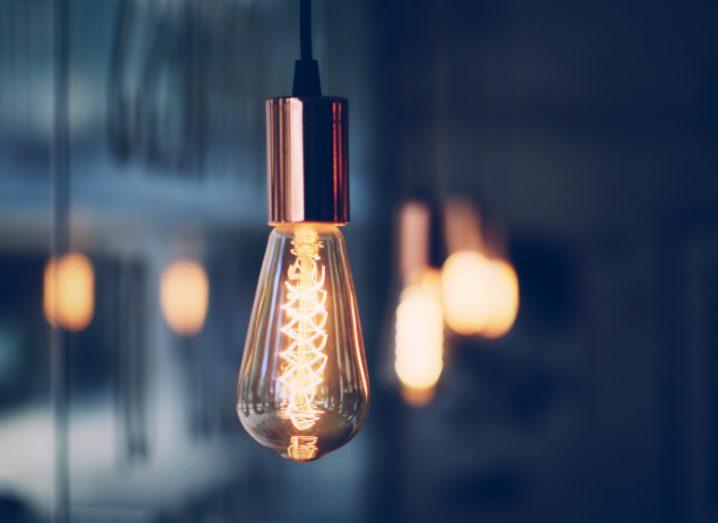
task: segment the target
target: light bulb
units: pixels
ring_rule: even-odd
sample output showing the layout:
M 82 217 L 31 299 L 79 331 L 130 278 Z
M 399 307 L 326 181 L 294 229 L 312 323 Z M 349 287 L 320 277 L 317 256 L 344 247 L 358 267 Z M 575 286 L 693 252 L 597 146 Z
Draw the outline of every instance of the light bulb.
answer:
M 488 261 L 482 254 L 473 250 L 463 250 L 454 253 L 446 260 L 442 268 L 442 295 L 446 322 L 452 330 L 463 335 L 470 335 L 479 333 L 486 324 L 489 318 L 491 310 L 491 302 L 490 298 L 492 270 Z
M 77 252 L 70 252 L 58 258 L 54 257 L 49 260 L 45 268 L 44 277 L 44 288 L 43 303 L 45 316 L 52 326 L 60 326 L 70 331 L 80 331 L 86 328 L 92 319 L 94 312 L 94 289 L 95 277 L 92 263 L 84 254 Z
M 334 224 L 304 223 L 279 225 L 271 232 L 260 276 L 239 376 L 237 412 L 242 425 L 258 443 L 294 461 L 311 461 L 351 440 L 362 424 L 368 409 L 369 392 L 363 343 L 353 283 L 342 233 Z
M 506 261 L 498 259 L 494 259 L 489 262 L 491 274 L 490 311 L 487 321 L 481 331 L 482 335 L 489 338 L 497 338 L 506 334 L 512 327 L 517 316 L 519 304 L 519 288 L 517 275 L 511 264 Z
M 433 397 L 433 391 L 442 371 L 443 365 L 443 315 L 441 303 L 439 278 L 437 271 L 427 270 L 419 282 L 408 286 L 402 291 L 399 304 L 396 311 L 395 338 L 395 370 L 402 384 L 402 394 L 409 403 L 420 405 L 427 403 Z
M 200 331 L 205 321 L 209 302 L 209 283 L 206 271 L 200 262 L 190 259 L 180 259 L 167 266 L 162 274 L 160 289 L 160 305 L 164 317 L 171 329 L 179 335 L 190 336 Z

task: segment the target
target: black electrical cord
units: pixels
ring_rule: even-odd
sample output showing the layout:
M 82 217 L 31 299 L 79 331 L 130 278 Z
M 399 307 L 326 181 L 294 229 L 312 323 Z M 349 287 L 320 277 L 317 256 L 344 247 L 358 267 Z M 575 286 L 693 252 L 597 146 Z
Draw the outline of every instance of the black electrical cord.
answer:
M 300 0 L 300 38 L 301 60 L 312 60 L 312 41 L 311 36 L 312 32 L 311 23 L 311 0 Z
M 306 97 L 321 96 L 321 91 L 319 71 L 317 61 L 313 59 L 312 54 L 311 29 L 311 0 L 300 0 L 300 59 L 295 62 L 295 69 L 293 91 L 293 96 L 298 97 Z

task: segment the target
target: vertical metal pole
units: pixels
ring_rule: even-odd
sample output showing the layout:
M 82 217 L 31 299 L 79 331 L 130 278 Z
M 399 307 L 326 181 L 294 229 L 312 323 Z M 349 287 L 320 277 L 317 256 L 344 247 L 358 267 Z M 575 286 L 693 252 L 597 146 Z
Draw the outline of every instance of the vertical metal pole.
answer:
M 51 152 L 51 173 L 53 192 L 53 218 L 51 248 L 52 255 L 56 257 L 66 252 L 68 247 L 69 217 L 69 149 L 68 106 L 69 67 L 68 0 L 51 0 L 52 32 L 53 38 L 53 130 Z M 57 325 L 52 328 L 51 345 L 51 389 L 55 430 L 55 505 L 52 519 L 56 523 L 69 523 L 69 499 L 70 485 L 68 457 L 68 394 L 66 346 L 63 333 Z

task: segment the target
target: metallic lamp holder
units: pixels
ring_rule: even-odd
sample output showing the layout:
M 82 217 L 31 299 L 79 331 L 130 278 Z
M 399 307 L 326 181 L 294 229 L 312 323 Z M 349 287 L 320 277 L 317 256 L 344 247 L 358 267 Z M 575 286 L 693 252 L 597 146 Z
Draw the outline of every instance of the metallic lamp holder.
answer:
M 270 99 L 266 101 L 269 225 L 286 223 L 315 222 L 342 224 L 349 222 L 348 133 L 348 102 L 344 98 L 316 96 L 312 97 L 283 97 Z

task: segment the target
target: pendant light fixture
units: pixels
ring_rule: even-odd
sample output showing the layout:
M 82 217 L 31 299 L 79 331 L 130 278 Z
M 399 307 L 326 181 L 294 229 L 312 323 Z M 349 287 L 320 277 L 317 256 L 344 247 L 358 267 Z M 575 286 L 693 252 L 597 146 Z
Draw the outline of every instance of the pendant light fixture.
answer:
M 446 202 L 444 220 L 447 249 L 450 254 L 442 266 L 442 293 L 446 322 L 453 331 L 461 335 L 468 336 L 479 334 L 488 321 L 491 310 L 490 288 L 492 276 L 488 259 L 485 254 L 485 247 L 480 216 L 474 205 L 467 200 L 459 199 Z
M 431 401 L 444 366 L 444 323 L 441 299 L 441 281 L 439 271 L 431 266 L 431 253 L 432 235 L 436 234 L 432 222 L 432 208 L 426 203 L 418 201 L 406 201 L 400 209 L 398 224 L 398 254 L 401 289 L 398 299 L 394 321 L 394 370 L 401 385 L 401 394 L 405 401 L 414 406 L 422 406 Z
M 448 249 L 451 254 L 444 263 L 442 269 L 442 292 L 446 322 L 453 331 L 464 336 L 478 335 L 491 339 L 500 338 L 509 332 L 517 317 L 519 305 L 519 283 L 515 270 L 506 256 L 502 240 L 495 234 L 486 234 L 493 229 L 483 225 L 479 212 L 472 203 L 461 199 L 447 202 L 445 220 Z
M 344 239 L 339 227 L 349 222 L 347 99 L 322 96 L 317 62 L 311 57 L 311 0 L 300 0 L 301 59 L 295 62 L 293 96 L 269 99 L 266 103 L 267 122 L 269 225 L 273 227 L 262 267 L 246 340 L 238 382 L 237 413 L 244 428 L 260 444 L 295 462 L 316 459 L 348 442 L 361 427 L 368 410 L 369 390 L 363 342 L 354 289 Z

